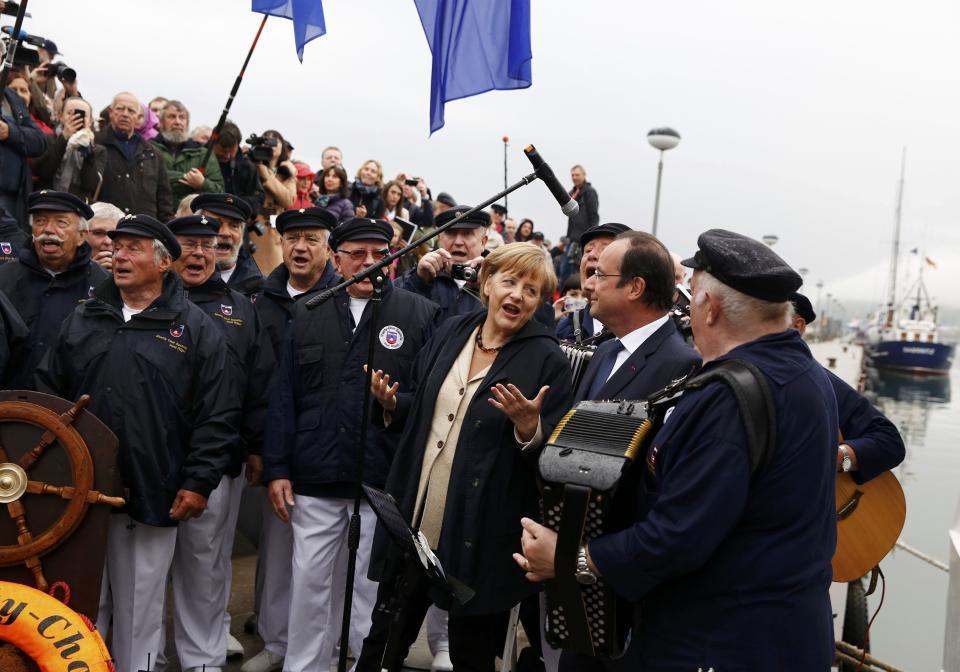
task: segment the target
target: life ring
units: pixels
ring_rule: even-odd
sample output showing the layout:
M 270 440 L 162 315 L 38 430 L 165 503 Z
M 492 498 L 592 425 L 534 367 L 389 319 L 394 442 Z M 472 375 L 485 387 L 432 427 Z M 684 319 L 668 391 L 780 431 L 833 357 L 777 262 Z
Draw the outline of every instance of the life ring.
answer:
M 8 642 L 18 648 L 28 657 L 35 662 L 42 672 L 115 672 L 109 652 L 99 634 L 85 618 L 52 596 L 25 585 L 0 581 L 0 640 Z

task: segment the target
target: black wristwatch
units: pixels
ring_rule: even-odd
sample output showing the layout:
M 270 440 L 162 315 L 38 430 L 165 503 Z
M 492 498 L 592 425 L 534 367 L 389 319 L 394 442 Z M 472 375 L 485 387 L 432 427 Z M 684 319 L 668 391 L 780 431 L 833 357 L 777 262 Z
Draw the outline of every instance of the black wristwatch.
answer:
M 597 575 L 590 569 L 587 560 L 587 553 L 586 544 L 581 544 L 578 550 L 575 576 L 578 582 L 582 585 L 592 585 L 596 583 L 598 579 Z

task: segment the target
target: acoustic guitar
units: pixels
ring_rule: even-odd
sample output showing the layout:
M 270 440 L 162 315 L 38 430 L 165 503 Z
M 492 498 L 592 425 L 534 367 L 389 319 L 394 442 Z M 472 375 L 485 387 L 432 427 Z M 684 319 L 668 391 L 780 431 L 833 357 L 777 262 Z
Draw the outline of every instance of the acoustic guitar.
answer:
M 863 484 L 856 484 L 849 473 L 838 473 L 836 479 L 837 545 L 832 561 L 833 582 L 849 582 L 864 576 L 885 557 L 894 546 L 904 525 L 906 513 L 905 497 L 900 483 L 892 472 L 888 471 Z

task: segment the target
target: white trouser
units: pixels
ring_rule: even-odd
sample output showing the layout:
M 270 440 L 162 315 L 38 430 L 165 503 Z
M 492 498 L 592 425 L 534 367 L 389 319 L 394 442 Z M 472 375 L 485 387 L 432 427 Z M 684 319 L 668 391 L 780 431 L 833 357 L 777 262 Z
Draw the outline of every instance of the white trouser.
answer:
M 346 545 L 349 522 L 353 507 L 353 499 L 307 497 L 295 494 L 291 518 L 294 539 L 291 587 L 288 646 L 283 671 L 288 672 L 315 672 L 329 669 L 333 647 L 339 635 L 339 624 L 331 622 L 333 583 L 333 572 L 341 546 Z M 350 630 L 350 640 L 357 643 L 355 651 L 359 651 L 360 644 L 369 632 L 378 585 L 367 577 L 376 519 L 369 505 L 364 501 L 361 505 L 361 533 L 354 576 Z
M 439 651 L 449 651 L 448 622 L 448 612 L 439 608 L 435 605 L 431 605 L 428 610 L 426 616 L 427 638 L 430 651 L 434 656 Z
M 264 501 L 262 513 L 262 523 L 258 549 L 257 576 L 256 586 L 259 591 L 257 621 L 258 633 L 264 642 L 265 649 L 279 656 L 285 656 L 287 648 L 291 573 L 293 549 L 293 533 L 291 524 L 282 522 L 274 513 L 268 496 Z
M 172 568 L 174 640 L 182 669 L 189 670 L 206 666 L 207 672 L 214 672 L 226 664 L 226 639 L 223 627 L 223 612 L 226 608 L 225 579 L 220 567 L 220 552 L 229 511 L 230 478 L 224 476 L 208 498 L 207 507 L 200 517 L 181 522 L 178 526 L 176 546 Z
M 153 669 L 160 650 L 166 579 L 172 563 L 177 539 L 177 527 L 156 527 L 134 522 L 125 514 L 110 515 L 107 543 L 107 573 L 112 597 L 113 615 L 112 642 L 110 648 L 117 672 L 136 672 L 142 669 Z M 97 615 L 101 630 L 107 630 L 109 614 Z
M 232 586 L 232 554 L 242 496 L 246 485 L 245 466 L 240 475 L 234 478 L 227 477 L 228 494 L 227 513 L 224 523 L 224 530 L 223 537 L 219 552 L 219 566 L 224 582 L 224 594 L 225 600 L 223 608 L 224 637 L 230 634 L 231 616 L 228 610 Z

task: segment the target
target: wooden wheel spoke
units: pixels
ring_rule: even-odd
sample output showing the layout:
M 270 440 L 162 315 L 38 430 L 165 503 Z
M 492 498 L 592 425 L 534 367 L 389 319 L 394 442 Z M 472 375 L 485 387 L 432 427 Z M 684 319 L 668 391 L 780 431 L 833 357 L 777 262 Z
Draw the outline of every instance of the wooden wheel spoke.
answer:
M 21 457 L 17 464 L 26 471 L 43 455 L 46 450 L 57 438 L 53 429 L 48 429 L 41 436 L 37 445 Z M 90 399 L 89 395 L 82 395 L 80 398 L 70 409 L 59 416 L 60 421 L 66 426 L 71 425 L 76 419 L 79 414 L 88 404 Z
M 13 520 L 17 528 L 18 536 L 18 542 L 20 546 L 26 546 L 34 542 L 34 538 L 27 525 L 24 507 L 19 500 L 7 504 L 8 513 Z M 33 574 L 37 587 L 44 592 L 47 592 L 49 585 L 43 573 L 42 565 L 38 556 L 30 556 L 23 561 Z
M 46 495 L 53 495 L 69 501 L 75 497 L 75 488 L 71 486 L 57 486 L 43 482 L 37 481 L 28 481 L 27 485 L 26 492 L 31 494 Z M 88 490 L 85 500 L 89 504 L 106 504 L 115 507 L 121 507 L 125 505 L 125 500 L 120 497 L 109 496 L 95 490 Z
M 1 442 L 0 444 L 0 463 L 5 463 L 9 462 L 9 458 Z

